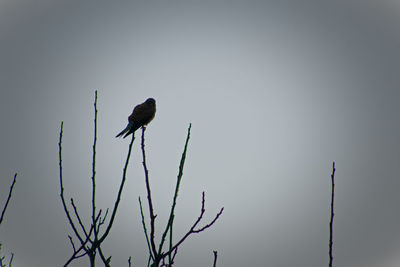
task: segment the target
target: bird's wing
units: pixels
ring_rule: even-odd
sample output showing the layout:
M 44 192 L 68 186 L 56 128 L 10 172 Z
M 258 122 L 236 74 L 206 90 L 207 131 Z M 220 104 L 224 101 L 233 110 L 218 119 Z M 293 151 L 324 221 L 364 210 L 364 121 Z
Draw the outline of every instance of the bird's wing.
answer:
M 134 122 L 136 124 L 143 125 L 141 124 L 146 124 L 154 117 L 155 111 L 153 108 L 145 103 L 143 103 L 141 104 L 136 106 L 131 114 L 128 119 L 130 122 Z

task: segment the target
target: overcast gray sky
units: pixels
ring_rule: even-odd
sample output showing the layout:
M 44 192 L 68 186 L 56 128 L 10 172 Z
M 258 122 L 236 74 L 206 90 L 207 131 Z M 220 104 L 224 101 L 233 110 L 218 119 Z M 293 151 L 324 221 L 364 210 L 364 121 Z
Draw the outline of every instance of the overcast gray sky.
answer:
M 334 245 L 335 267 L 394 267 L 400 265 L 399 195 L 400 129 L 399 121 L 400 79 L 399 29 L 400 5 L 397 1 L 63 1 L 0 0 L 0 171 L 0 203 L 4 203 L 14 172 L 18 172 L 17 184 L 5 220 L 0 228 L 0 238 L 5 256 L 15 252 L 13 267 L 61 266 L 72 253 L 67 235 L 72 234 L 59 198 L 58 167 L 58 142 L 60 123 L 64 121 L 64 173 L 66 198 L 74 197 L 82 214 L 89 214 L 94 91 L 98 89 L 98 207 L 104 209 L 113 205 L 120 181 L 129 141 L 113 138 L 125 125 L 133 107 L 150 96 L 156 98 L 158 111 L 147 131 L 146 147 L 157 216 L 158 235 L 165 224 L 188 125 L 194 123 L 176 215 L 176 238 L 182 235 L 198 216 L 202 190 L 206 191 L 206 219 L 211 220 L 222 206 L 226 208 L 220 220 L 209 230 L 188 240 L 179 251 L 175 266 L 203 267 L 212 265 L 212 250 L 219 251 L 218 266 L 320 267 L 328 265 L 328 254 L 331 163 L 337 161 L 336 208 Z M 147 248 L 142 230 L 137 197 L 146 195 L 139 146 L 136 142 L 128 172 L 127 182 L 114 226 L 104 245 L 105 254 L 112 255 L 112 266 L 127 266 L 128 257 L 132 255 L 135 266 L 144 266 L 147 259 Z M 89 266 L 84 257 L 70 266 Z

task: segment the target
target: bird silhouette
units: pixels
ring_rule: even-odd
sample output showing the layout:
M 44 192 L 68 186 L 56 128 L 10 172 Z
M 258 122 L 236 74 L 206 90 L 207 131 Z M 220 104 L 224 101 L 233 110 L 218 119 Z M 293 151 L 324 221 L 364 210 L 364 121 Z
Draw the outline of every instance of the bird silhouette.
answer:
M 149 98 L 143 103 L 138 105 L 134 108 L 132 113 L 128 118 L 128 124 L 125 129 L 120 132 L 116 137 L 120 137 L 124 134 L 123 138 L 126 138 L 128 135 L 133 133 L 138 129 L 143 126 L 145 126 L 154 118 L 156 111 L 156 103 L 155 99 L 151 98 Z

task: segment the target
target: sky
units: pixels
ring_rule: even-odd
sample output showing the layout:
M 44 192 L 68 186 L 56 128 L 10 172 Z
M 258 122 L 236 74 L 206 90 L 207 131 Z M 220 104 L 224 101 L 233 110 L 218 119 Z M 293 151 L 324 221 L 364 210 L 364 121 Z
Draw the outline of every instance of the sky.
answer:
M 61 121 L 64 122 L 63 151 L 64 184 L 66 199 L 73 197 L 85 222 L 89 223 L 91 187 L 90 183 L 93 136 L 94 94 L 98 90 L 97 206 L 104 210 L 114 204 L 130 139 L 116 139 L 115 135 L 125 127 L 133 107 L 151 96 L 157 100 L 157 114 L 146 130 L 146 151 L 156 215 L 156 233 L 158 238 L 166 223 L 188 125 L 192 122 L 192 132 L 175 217 L 175 238 L 182 236 L 197 218 L 201 207 L 201 192 L 206 193 L 206 211 L 204 223 L 208 223 L 223 206 L 225 211 L 211 229 L 189 238 L 178 251 L 175 266 L 212 266 L 213 250 L 218 251 L 218 266 L 320 267 L 328 265 L 328 250 L 332 161 L 336 162 L 336 182 L 334 236 L 334 267 L 394 267 L 400 265 L 399 195 L 400 129 L 400 75 L 399 33 L 400 5 L 397 1 L 221 1 L 100 1 L 0 0 L 0 17 L 0 203 L 5 203 L 14 172 L 18 175 L 12 198 L 0 230 L 1 253 L 8 259 L 14 253 L 13 267 L 62 266 L 72 253 L 68 237 L 72 232 L 64 213 L 59 195 L 58 142 Z M 140 217 L 138 198 L 146 196 L 138 137 L 135 142 L 120 206 L 112 229 L 103 246 L 104 253 L 112 256 L 111 266 L 127 266 L 131 255 L 135 266 L 145 266 L 148 254 Z M 69 266 L 88 266 L 87 258 L 82 258 Z

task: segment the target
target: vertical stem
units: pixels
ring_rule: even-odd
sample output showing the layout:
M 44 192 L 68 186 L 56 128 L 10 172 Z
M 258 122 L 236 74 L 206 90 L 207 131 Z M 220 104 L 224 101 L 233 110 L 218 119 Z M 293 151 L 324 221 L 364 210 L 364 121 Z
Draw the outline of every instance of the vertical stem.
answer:
M 174 216 L 173 214 L 170 226 L 170 231 L 169 229 L 170 234 L 169 241 L 169 250 L 171 250 L 173 245 L 173 224 Z M 172 266 L 173 262 L 171 252 L 171 254 L 168 255 L 169 259 L 169 266 Z
M 155 218 L 153 204 L 152 205 L 151 191 L 149 181 L 148 168 L 147 170 L 146 160 L 144 140 L 145 127 L 142 127 L 142 132 L 141 145 L 143 160 L 143 164 L 145 175 L 145 180 L 147 192 L 147 196 L 149 208 L 150 218 L 150 239 L 151 247 L 153 252 L 155 264 L 157 262 L 158 256 L 155 243 L 155 236 L 154 238 L 155 230 Z M 156 266 L 158 267 L 158 263 Z
M 213 267 L 216 267 L 217 259 L 217 251 L 213 251 L 214 256 L 214 260 Z
M 331 207 L 330 226 L 329 224 L 330 230 L 329 249 L 329 267 L 332 267 L 333 265 L 333 231 L 334 213 L 334 195 L 335 185 L 334 181 L 335 171 L 335 162 L 333 162 L 331 178 L 332 187 L 331 198 Z
M 95 267 L 95 255 L 92 251 L 89 255 L 90 265 L 90 267 Z
M 92 223 L 94 227 L 95 239 L 96 241 L 97 237 L 97 231 L 95 226 L 96 224 L 95 220 L 96 214 L 95 198 L 96 190 L 95 176 L 96 174 L 95 168 L 96 160 L 96 153 L 97 133 L 97 89 L 95 92 L 95 98 L 94 107 L 95 111 L 94 126 L 94 136 L 93 151 L 92 170 L 92 219 Z

